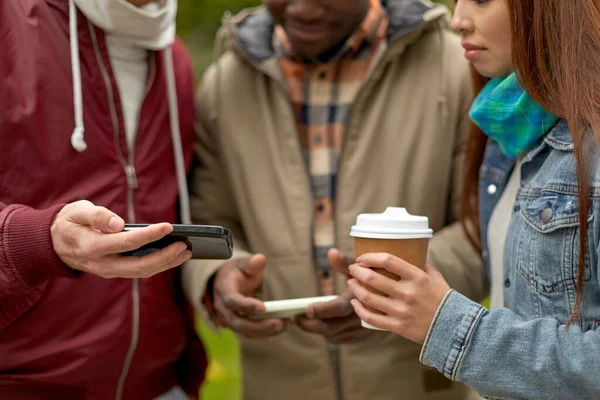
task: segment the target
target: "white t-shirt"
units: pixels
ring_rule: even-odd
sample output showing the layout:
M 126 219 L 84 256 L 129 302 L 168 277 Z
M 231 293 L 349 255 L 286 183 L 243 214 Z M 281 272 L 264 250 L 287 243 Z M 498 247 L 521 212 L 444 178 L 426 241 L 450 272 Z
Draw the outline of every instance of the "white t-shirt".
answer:
M 145 49 L 124 42 L 117 37 L 107 34 L 106 39 L 107 46 L 121 101 L 124 119 L 125 131 L 129 152 L 133 149 L 138 129 L 139 119 L 141 109 L 145 96 L 149 65 L 149 51 Z
M 503 274 L 504 252 L 507 234 L 514 206 L 521 181 L 521 160 L 519 159 L 510 177 L 506 187 L 493 211 L 489 222 L 487 234 L 488 236 L 488 247 L 491 271 L 491 281 L 492 283 L 490 301 L 490 308 L 493 310 L 504 306 L 504 283 Z

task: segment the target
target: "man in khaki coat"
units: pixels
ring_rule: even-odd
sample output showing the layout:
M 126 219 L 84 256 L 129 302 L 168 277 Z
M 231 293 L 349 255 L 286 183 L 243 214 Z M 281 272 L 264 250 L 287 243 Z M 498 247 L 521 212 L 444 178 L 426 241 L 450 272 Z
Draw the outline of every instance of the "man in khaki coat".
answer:
M 468 68 L 462 56 L 458 37 L 448 31 L 448 9 L 418 0 L 264 0 L 265 5 L 225 20 L 218 43 L 224 42 L 228 49 L 209 69 L 197 97 L 197 150 L 201 163 L 194 176 L 192 206 L 194 222 L 227 226 L 235 233 L 234 258 L 228 262 L 190 261 L 184 268 L 187 295 L 212 327 L 229 327 L 240 335 L 246 400 L 405 400 L 467 399 L 475 393 L 418 363 L 420 347 L 393 334 L 363 329 L 349 302 L 344 272 L 354 252 L 350 229 L 359 213 L 384 211 L 387 206 L 405 206 L 410 213 L 427 216 L 434 233 L 427 262 L 439 269 L 454 288 L 475 299 L 481 299 L 488 287 L 480 258 L 471 247 L 457 220 L 462 166 L 471 97 Z M 341 295 L 334 301 L 310 307 L 306 316 L 291 323 L 280 319 L 254 320 L 246 316 L 264 312 L 264 301 L 318 296 L 332 293 Z

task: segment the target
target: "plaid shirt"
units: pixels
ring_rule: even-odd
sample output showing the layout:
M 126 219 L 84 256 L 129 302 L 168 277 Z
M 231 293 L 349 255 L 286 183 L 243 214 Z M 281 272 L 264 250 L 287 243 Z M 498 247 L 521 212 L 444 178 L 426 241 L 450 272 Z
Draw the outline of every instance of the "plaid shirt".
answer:
M 351 36 L 334 56 L 324 63 L 311 63 L 294 54 L 290 44 L 283 29 L 278 25 L 275 30 L 274 45 L 284 78 L 287 84 L 308 171 L 310 176 L 314 210 L 312 239 L 313 245 L 313 257 L 317 275 L 320 281 L 321 294 L 328 295 L 333 294 L 333 279 L 326 253 L 335 245 L 334 227 L 336 179 L 338 170 L 338 161 L 346 126 L 349 121 L 353 104 L 373 59 L 382 46 L 386 46 L 386 36 L 388 19 L 383 11 L 379 0 L 371 0 L 370 8 L 359 29 Z

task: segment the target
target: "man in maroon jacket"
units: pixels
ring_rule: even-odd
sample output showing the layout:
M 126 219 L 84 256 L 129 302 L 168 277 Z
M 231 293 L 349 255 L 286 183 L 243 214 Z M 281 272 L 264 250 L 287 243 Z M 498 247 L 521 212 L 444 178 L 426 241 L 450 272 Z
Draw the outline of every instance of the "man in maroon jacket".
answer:
M 190 59 L 183 45 L 174 37 L 176 0 L 17 0 L 0 2 L 0 278 L 0 399 L 177 399 L 196 396 L 205 371 L 206 356 L 194 330 L 193 321 L 180 289 L 178 266 L 191 257 L 180 242 L 145 257 L 123 257 L 118 254 L 159 238 L 172 230 L 171 223 L 189 221 L 186 172 L 191 168 L 194 136 L 193 75 Z M 141 231 L 122 233 L 124 222 L 157 223 Z

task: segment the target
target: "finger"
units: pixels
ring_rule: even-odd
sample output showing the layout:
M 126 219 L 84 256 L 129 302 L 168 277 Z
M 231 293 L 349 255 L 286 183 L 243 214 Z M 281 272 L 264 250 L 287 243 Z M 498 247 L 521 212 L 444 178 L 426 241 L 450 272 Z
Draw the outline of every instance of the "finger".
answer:
M 100 235 L 96 237 L 95 244 L 97 252 L 101 254 L 118 254 L 135 250 L 147 244 L 158 240 L 170 233 L 173 229 L 172 225 L 167 223 L 158 223 L 134 230 L 107 235 Z
M 121 218 L 111 211 L 103 207 L 97 206 L 90 202 L 85 200 L 73 203 L 69 205 L 67 217 L 69 221 L 73 222 L 79 225 L 88 226 L 105 233 L 111 233 L 120 232 L 123 228 L 124 222 Z
M 264 314 L 265 310 L 265 307 L 263 302 L 255 298 L 242 295 L 242 293 L 232 292 L 221 296 L 224 304 L 228 309 L 237 314 L 250 315 L 260 314 Z
M 399 282 L 381 274 L 376 272 L 372 269 L 363 267 L 358 264 L 354 264 L 349 267 L 351 276 L 363 284 L 393 297 L 397 291 L 397 286 Z
M 285 321 L 278 319 L 252 320 L 251 319 L 240 317 L 227 308 L 222 302 L 218 301 L 215 305 L 216 310 L 217 309 L 220 321 L 224 326 L 228 327 L 238 333 L 250 338 L 263 338 L 273 336 L 282 333 L 286 327 Z
M 385 297 L 372 292 L 367 289 L 355 280 L 349 280 L 348 284 L 354 295 L 362 304 L 367 306 L 371 308 L 382 312 L 386 314 L 394 314 L 396 304 L 394 300 L 390 299 L 389 297 Z
M 266 266 L 266 257 L 262 254 L 256 254 L 251 257 L 246 264 L 237 264 L 238 266 L 244 274 L 251 278 L 259 277 L 262 273 Z
M 357 262 L 360 266 L 368 268 L 382 268 L 395 275 L 400 276 L 405 280 L 411 280 L 424 273 L 422 270 L 399 258 L 387 253 L 367 253 L 369 254 L 364 254 L 357 259 Z
M 309 318 L 323 319 L 327 319 L 343 317 L 353 314 L 353 310 L 348 298 L 340 296 L 335 299 L 328 302 L 315 303 L 308 306 L 306 313 Z
M 310 319 L 301 316 L 296 318 L 296 323 L 300 328 L 306 332 L 316 334 L 325 335 L 327 327 L 323 321 L 316 319 Z
M 191 253 L 187 248 L 186 244 L 181 242 L 177 242 L 159 251 L 140 257 L 127 257 L 116 255 L 109 256 L 103 258 L 103 262 L 98 266 L 94 272 L 101 276 L 108 277 L 135 278 L 146 278 L 169 269 L 180 265 L 191 257 Z
M 172 261 L 162 266 L 153 271 L 150 276 L 156 275 L 166 271 L 180 266 L 192 258 L 192 252 L 186 248 L 187 249 L 176 258 Z
M 345 257 L 341 253 L 337 248 L 331 248 L 328 253 L 328 260 L 333 270 L 337 272 L 346 276 L 350 275 L 349 274 L 348 267 L 350 265 L 350 261 Z
M 393 331 L 394 321 L 391 317 L 378 314 L 372 312 L 367 309 L 362 305 L 360 301 L 355 299 L 351 302 L 356 313 L 360 318 L 362 320 L 373 326 L 390 331 Z

